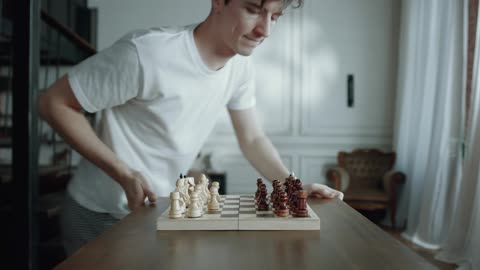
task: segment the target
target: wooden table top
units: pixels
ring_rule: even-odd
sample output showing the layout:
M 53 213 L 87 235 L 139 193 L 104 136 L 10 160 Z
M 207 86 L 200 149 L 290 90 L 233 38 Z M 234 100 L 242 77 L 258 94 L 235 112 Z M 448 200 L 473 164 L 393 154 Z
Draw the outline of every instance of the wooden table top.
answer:
M 436 269 L 433 265 L 386 233 L 343 202 L 337 199 L 331 200 L 310 199 L 307 201 L 321 219 L 321 231 L 156 231 L 156 219 L 167 208 L 169 201 L 165 198 L 161 198 L 156 205 L 149 206 L 129 215 L 103 234 L 98 239 L 87 244 L 72 256 L 57 266 L 56 269 L 215 269 L 273 269 L 277 270 L 288 269 L 403 269 Z

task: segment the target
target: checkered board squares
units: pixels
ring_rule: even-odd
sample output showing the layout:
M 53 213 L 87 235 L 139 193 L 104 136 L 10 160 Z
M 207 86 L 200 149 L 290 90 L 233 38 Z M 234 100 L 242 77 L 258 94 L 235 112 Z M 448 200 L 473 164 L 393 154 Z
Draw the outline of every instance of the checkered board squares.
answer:
M 220 210 L 216 211 L 210 211 L 205 207 L 203 216 L 198 218 L 191 218 L 185 217 L 178 219 L 170 219 L 168 215 L 169 208 L 157 219 L 157 230 L 320 230 L 320 220 L 313 210 L 307 204 L 307 208 L 310 216 L 302 218 L 288 217 L 277 217 L 271 210 L 267 211 L 258 211 L 255 206 L 254 197 L 251 195 L 221 195 L 222 199 L 220 203 Z

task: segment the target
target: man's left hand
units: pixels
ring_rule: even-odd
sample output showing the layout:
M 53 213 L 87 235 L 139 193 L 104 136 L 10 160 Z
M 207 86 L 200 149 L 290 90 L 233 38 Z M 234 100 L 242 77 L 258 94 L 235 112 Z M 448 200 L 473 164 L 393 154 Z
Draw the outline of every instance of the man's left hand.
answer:
M 326 199 L 338 198 L 343 201 L 344 194 L 341 192 L 322 184 L 315 183 L 313 184 L 305 184 L 304 186 L 304 190 L 308 191 L 309 196 L 321 198 L 328 198 Z

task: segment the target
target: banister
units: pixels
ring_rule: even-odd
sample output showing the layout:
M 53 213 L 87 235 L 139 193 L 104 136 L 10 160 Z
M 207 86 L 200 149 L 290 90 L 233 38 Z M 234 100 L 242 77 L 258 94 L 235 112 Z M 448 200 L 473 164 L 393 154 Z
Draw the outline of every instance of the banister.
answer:
M 90 43 L 67 27 L 65 26 L 47 13 L 43 8 L 41 11 L 41 18 L 45 23 L 58 31 L 62 34 L 64 35 L 64 37 L 71 41 L 83 50 L 89 54 L 92 55 L 97 53 L 97 50 Z

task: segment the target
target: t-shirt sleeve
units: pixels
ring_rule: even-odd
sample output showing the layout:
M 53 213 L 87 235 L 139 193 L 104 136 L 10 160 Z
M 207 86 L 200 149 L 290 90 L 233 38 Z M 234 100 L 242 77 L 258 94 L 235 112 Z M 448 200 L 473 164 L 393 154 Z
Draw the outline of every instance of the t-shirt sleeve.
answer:
M 73 92 L 83 109 L 89 112 L 94 112 L 122 104 L 137 96 L 141 87 L 141 67 L 137 51 L 135 45 L 131 40 L 121 39 L 110 47 L 85 60 L 71 69 L 68 73 L 68 78 Z
M 249 58 L 245 58 L 245 61 L 243 66 L 242 75 L 239 80 L 240 82 L 239 86 L 234 91 L 232 96 L 228 102 L 227 108 L 231 110 L 241 110 L 248 109 L 254 107 L 256 103 L 255 90 L 255 82 L 253 66 Z

